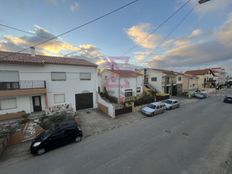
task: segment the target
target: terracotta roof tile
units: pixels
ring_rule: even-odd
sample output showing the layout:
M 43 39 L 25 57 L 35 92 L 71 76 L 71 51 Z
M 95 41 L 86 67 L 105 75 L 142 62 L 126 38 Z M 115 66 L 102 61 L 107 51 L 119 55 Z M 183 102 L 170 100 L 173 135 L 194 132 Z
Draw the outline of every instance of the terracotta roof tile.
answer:
M 210 69 L 202 69 L 200 70 L 196 70 L 186 71 L 185 74 L 196 75 L 203 75 L 207 73 L 208 73 L 209 70 L 213 75 L 214 75 L 213 71 Z
M 88 61 L 80 58 L 82 57 L 74 58 L 59 57 L 51 56 L 37 55 L 33 56 L 30 54 L 23 53 L 7 52 L 0 51 L 0 63 L 20 64 L 54 64 L 67 65 L 84 66 L 97 67 L 97 65 Z
M 110 71 L 117 74 L 121 77 L 133 77 L 142 76 L 144 75 L 135 71 L 129 70 L 108 70 Z

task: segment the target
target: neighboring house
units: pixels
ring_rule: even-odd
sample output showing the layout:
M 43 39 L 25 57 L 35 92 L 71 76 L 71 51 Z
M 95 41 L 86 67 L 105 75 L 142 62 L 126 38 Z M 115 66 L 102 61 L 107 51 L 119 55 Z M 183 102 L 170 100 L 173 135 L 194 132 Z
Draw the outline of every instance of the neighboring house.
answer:
M 200 70 L 196 70 L 186 71 L 185 74 L 193 75 L 194 76 L 198 77 L 198 85 L 199 89 L 204 88 L 211 88 L 216 86 L 215 74 L 214 73 L 211 69 L 202 69 Z
M 143 93 L 143 74 L 141 74 L 135 71 L 129 70 L 120 70 L 104 69 L 100 74 L 98 77 L 101 78 L 98 80 L 100 83 L 98 87 L 98 91 L 104 92 L 104 89 L 106 89 L 109 95 L 117 98 L 118 102 L 121 103 L 126 101 L 130 101 L 134 99 L 134 97 Z
M 198 89 L 198 78 L 196 76 L 187 74 L 179 73 L 178 74 L 176 78 L 177 84 L 177 93 L 178 95 L 182 95 L 184 93 L 190 93 Z
M 144 71 L 144 85 L 154 89 L 154 91 L 160 92 L 163 93 L 167 93 L 171 95 L 177 95 L 177 87 L 176 78 L 177 74 L 176 72 L 167 70 L 159 69 L 145 68 Z
M 96 104 L 97 78 L 96 65 L 87 61 L 82 59 L 58 57 L 54 57 L 31 54 L 27 54 L 8 52 L 0 52 L 0 114 L 11 113 L 21 111 L 26 111 L 27 113 L 43 111 L 55 105 L 70 104 L 75 110 L 87 108 L 93 108 L 97 107 Z
M 226 74 L 225 69 L 224 69 L 220 67 L 215 67 L 217 68 L 211 68 L 211 69 L 215 75 L 215 78 L 214 79 L 216 80 L 216 84 L 217 86 L 220 85 L 224 85 L 226 82 Z

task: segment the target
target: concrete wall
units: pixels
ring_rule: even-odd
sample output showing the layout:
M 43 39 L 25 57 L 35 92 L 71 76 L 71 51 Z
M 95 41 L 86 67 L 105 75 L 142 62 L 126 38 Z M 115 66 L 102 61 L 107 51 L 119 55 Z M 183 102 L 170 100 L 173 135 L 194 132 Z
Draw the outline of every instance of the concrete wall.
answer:
M 65 94 L 65 103 L 70 104 L 75 110 L 75 94 L 89 92 L 93 93 L 94 108 L 97 108 L 96 100 L 97 82 L 98 84 L 97 77 L 96 68 L 94 67 L 77 66 L 59 65 L 48 64 L 44 65 L 25 65 L 5 64 L 0 64 L 0 70 L 19 71 L 19 80 L 45 80 L 46 82 L 48 93 L 48 103 L 49 107 L 55 105 L 54 100 L 54 94 Z M 51 72 L 66 72 L 66 81 L 51 81 Z M 31 101 L 27 98 L 22 99 L 18 99 L 24 101 L 24 107 L 19 106 L 18 111 L 25 110 L 29 111 L 29 104 Z M 91 73 L 91 80 L 80 80 L 80 72 L 86 72 Z M 42 99 L 43 103 L 45 101 Z
M 159 92 L 164 92 L 164 90 L 162 86 L 162 78 L 164 75 L 162 72 L 149 69 L 147 71 L 148 83 Z M 151 81 L 152 76 L 153 77 L 156 77 L 157 79 L 157 81 Z
M 101 97 L 98 93 L 97 97 L 98 95 L 97 99 L 98 97 L 98 103 L 99 103 L 107 108 L 107 113 L 106 114 L 113 118 L 115 118 L 115 109 L 114 105 L 108 102 L 101 98 Z

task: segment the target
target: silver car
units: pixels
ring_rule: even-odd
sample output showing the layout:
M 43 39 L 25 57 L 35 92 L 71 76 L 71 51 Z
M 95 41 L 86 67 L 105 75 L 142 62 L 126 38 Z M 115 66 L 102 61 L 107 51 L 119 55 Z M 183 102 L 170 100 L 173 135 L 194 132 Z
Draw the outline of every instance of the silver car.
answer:
M 142 108 L 141 110 L 142 114 L 144 114 L 146 116 L 152 116 L 165 112 L 165 105 L 163 103 L 159 102 L 156 102 L 152 103 L 148 105 L 147 106 Z
M 170 110 L 175 108 L 179 108 L 180 104 L 179 104 L 178 100 L 174 99 L 168 99 L 161 102 L 165 105 L 165 106 L 167 110 Z

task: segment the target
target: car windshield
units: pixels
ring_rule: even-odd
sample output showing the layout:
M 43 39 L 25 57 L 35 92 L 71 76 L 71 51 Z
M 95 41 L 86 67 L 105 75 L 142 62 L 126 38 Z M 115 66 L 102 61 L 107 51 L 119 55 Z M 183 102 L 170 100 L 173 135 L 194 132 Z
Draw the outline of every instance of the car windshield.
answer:
M 172 104 L 172 101 L 168 100 L 165 100 L 164 103 L 171 104 Z
M 156 106 L 152 104 L 148 105 L 147 107 L 154 109 L 156 108 Z

